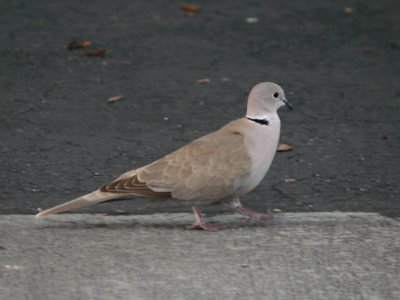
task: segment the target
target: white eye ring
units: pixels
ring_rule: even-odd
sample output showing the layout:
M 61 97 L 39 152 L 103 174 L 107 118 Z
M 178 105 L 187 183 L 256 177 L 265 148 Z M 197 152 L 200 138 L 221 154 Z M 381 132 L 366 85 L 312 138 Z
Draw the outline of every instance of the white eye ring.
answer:
M 272 96 L 275 98 L 278 98 L 279 96 L 279 92 L 274 92 Z

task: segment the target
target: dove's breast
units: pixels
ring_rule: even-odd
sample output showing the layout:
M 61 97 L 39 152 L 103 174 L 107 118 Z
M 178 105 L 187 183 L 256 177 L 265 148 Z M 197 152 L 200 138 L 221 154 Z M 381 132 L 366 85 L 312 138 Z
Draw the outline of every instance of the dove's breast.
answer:
M 248 120 L 249 123 L 244 133 L 246 146 L 252 162 L 251 169 L 249 175 L 242 179 L 238 180 L 237 184 L 238 188 L 236 193 L 236 196 L 244 195 L 253 189 L 262 181 L 270 167 L 275 155 L 279 141 L 280 131 L 280 121 L 279 116 L 276 114 L 271 116 L 269 125 L 264 125 Z

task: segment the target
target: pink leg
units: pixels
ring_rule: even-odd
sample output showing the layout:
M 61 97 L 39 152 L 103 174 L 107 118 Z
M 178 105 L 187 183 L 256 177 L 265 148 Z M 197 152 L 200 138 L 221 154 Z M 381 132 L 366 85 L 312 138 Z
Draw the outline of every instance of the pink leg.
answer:
M 195 216 L 195 222 L 191 225 L 186 227 L 191 230 L 196 229 L 201 229 L 207 231 L 217 231 L 221 229 L 223 229 L 223 227 L 221 227 L 214 225 L 203 223 L 202 219 L 203 215 L 200 210 L 199 208 L 193 206 L 192 208 Z
M 254 223 L 261 223 L 265 224 L 268 220 L 272 219 L 272 216 L 258 213 L 251 209 L 243 207 L 244 206 L 238 205 L 233 208 L 237 211 L 237 212 L 247 217 L 249 217 L 248 218 L 245 223 L 245 224 Z

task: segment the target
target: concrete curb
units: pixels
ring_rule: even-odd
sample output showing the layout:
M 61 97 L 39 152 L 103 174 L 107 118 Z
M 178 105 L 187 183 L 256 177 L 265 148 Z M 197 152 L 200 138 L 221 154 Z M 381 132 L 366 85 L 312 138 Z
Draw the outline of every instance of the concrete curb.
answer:
M 230 225 L 228 229 L 215 233 L 185 230 L 184 226 L 192 221 L 193 216 L 189 214 L 169 214 L 114 216 L 80 214 L 59 215 L 44 219 L 36 219 L 27 215 L 0 215 L 0 299 L 9 299 L 178 299 L 400 299 L 400 221 L 371 213 L 283 213 L 275 216 L 274 220 L 265 226 L 255 226 L 241 227 L 242 219 L 235 215 L 215 216 L 208 221 Z

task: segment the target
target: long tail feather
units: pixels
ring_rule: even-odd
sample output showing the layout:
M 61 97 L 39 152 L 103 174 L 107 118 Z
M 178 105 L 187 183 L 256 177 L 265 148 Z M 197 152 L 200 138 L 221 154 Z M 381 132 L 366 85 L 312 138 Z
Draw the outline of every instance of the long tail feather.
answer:
M 96 191 L 67 202 L 46 210 L 40 212 L 34 217 L 39 218 L 51 214 L 59 213 L 73 209 L 80 208 L 92 205 L 98 203 L 117 198 L 121 197 L 121 195 L 111 193 L 101 192 L 100 190 L 96 190 Z

